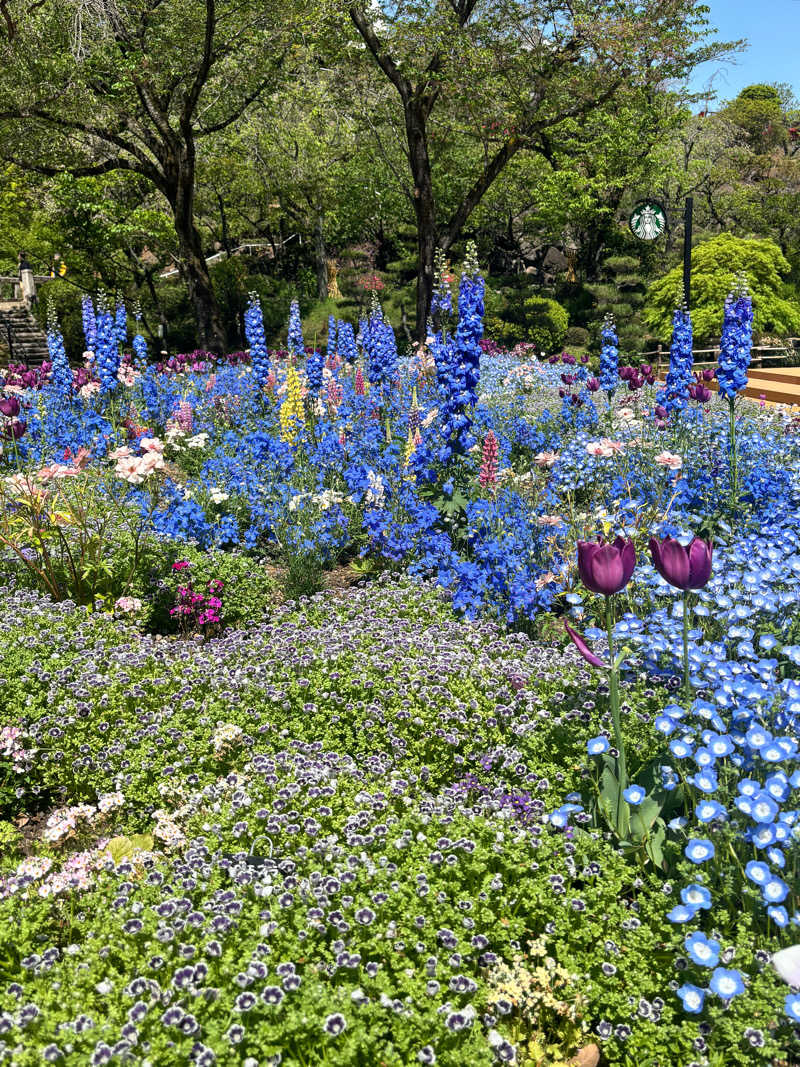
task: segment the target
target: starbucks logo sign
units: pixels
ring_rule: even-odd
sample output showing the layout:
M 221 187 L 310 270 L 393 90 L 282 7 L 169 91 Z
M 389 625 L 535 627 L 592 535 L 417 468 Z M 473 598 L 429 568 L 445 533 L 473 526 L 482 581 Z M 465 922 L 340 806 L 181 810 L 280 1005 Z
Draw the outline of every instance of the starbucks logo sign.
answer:
M 645 241 L 653 241 L 662 235 L 666 227 L 666 214 L 662 205 L 654 201 L 646 201 L 638 204 L 634 209 L 630 217 L 629 223 L 632 233 L 639 239 Z

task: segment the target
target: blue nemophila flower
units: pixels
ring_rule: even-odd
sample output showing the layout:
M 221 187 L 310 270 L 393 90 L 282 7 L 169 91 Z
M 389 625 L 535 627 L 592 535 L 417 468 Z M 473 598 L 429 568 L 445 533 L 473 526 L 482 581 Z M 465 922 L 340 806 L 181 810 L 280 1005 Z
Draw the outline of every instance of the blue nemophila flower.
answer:
M 702 823 L 709 823 L 715 819 L 727 817 L 727 812 L 724 806 L 713 800 L 707 800 L 699 802 L 695 809 L 695 817 Z
M 674 907 L 667 913 L 667 917 L 670 922 L 677 923 L 683 923 L 691 921 L 695 916 L 697 911 L 696 907 L 690 906 L 685 904 L 681 904 Z
M 680 894 L 682 902 L 697 909 L 702 909 L 707 910 L 711 908 L 711 892 L 704 886 L 694 883 L 682 889 Z
M 696 932 L 687 936 L 684 942 L 686 950 L 693 962 L 701 966 L 714 967 L 718 964 L 720 953 L 720 942 L 708 939 L 704 933 Z
M 767 907 L 767 913 L 770 919 L 780 928 L 785 928 L 789 923 L 789 916 L 786 908 L 780 905 L 771 905 Z
M 714 857 L 715 853 L 715 848 L 712 842 L 706 839 L 691 839 L 687 844 L 685 848 L 684 853 L 689 860 L 693 863 L 698 864 L 702 863 Z
M 738 970 L 717 967 L 712 974 L 709 984 L 709 990 L 714 993 L 722 999 L 727 1000 L 744 992 L 745 987 L 742 975 Z
M 604 753 L 608 751 L 610 747 L 608 739 L 602 736 L 598 736 L 591 739 L 587 743 L 587 750 L 589 755 L 596 755 Z
M 785 899 L 789 892 L 789 886 L 780 878 L 772 876 L 768 882 L 762 886 L 762 894 L 764 901 L 770 904 L 779 904 Z
M 747 878 L 762 887 L 770 880 L 772 873 L 769 868 L 765 863 L 756 861 L 751 861 L 746 865 L 745 872 Z
M 641 804 L 647 794 L 641 786 L 635 784 L 623 790 L 623 796 L 627 803 L 633 806 L 637 806 Z
M 784 1003 L 784 1008 L 788 1017 L 796 1021 L 800 1022 L 800 993 L 791 993 L 786 996 Z
M 716 774 L 710 770 L 705 770 L 699 772 L 688 780 L 703 792 L 711 794 L 717 791 L 719 784 Z
M 702 1011 L 706 992 L 706 990 L 688 983 L 681 986 L 677 991 L 677 995 L 681 998 L 683 1008 L 687 1013 L 698 1014 Z

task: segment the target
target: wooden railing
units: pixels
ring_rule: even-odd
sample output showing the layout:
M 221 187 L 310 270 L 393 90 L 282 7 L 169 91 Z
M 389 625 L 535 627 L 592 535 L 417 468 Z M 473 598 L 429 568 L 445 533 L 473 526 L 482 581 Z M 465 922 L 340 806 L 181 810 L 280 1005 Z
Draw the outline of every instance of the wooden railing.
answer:
M 800 341 L 796 338 L 790 338 L 785 346 L 753 346 L 750 366 L 755 367 L 763 367 L 781 360 L 800 358 L 800 354 L 792 343 Z M 655 357 L 655 362 L 651 358 L 649 361 L 655 369 L 656 377 L 660 377 L 662 368 L 665 372 L 669 364 L 669 348 L 658 344 L 657 349 L 651 351 L 638 353 L 639 362 L 647 362 L 649 357 Z M 720 351 L 719 347 L 693 350 L 693 366 L 699 368 L 714 366 L 718 362 Z M 703 361 L 695 358 L 702 355 L 711 355 L 711 359 Z

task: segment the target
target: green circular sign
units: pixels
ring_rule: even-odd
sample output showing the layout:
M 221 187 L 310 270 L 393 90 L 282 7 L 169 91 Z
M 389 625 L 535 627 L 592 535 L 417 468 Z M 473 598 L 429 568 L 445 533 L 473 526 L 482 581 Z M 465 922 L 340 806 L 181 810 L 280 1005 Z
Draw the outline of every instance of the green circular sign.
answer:
M 639 239 L 645 241 L 653 241 L 662 235 L 666 227 L 666 213 L 662 205 L 655 201 L 645 201 L 636 205 L 630 217 L 629 223 L 632 233 Z

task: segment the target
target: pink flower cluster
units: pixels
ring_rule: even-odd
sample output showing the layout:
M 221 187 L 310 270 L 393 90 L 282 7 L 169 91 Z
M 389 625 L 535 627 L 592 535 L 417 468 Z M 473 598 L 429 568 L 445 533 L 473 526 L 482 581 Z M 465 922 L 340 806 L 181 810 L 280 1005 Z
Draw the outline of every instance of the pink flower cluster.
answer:
M 499 446 L 496 436 L 493 431 L 489 430 L 483 442 L 482 462 L 479 474 L 479 482 L 482 488 L 486 489 L 495 486 L 497 481 Z
M 170 610 L 170 615 L 177 618 L 184 632 L 206 627 L 210 628 L 222 624 L 222 601 L 220 596 L 225 584 L 217 578 L 208 582 L 205 594 L 197 592 L 193 589 L 190 577 L 185 584 L 178 587 L 175 604 Z M 189 571 L 190 565 L 188 561 L 183 560 L 174 562 L 171 569 L 176 572 Z
M 21 742 L 23 731 L 17 727 L 9 726 L 0 729 L 0 756 L 11 760 L 15 771 L 22 772 L 29 761 L 32 754 L 24 748 Z
M 158 437 L 143 437 L 139 443 L 144 454 L 137 457 L 128 446 L 122 446 L 110 453 L 109 458 L 116 463 L 115 472 L 120 478 L 134 485 L 140 484 L 153 473 L 164 469 L 164 460 L 163 456 L 164 444 Z

